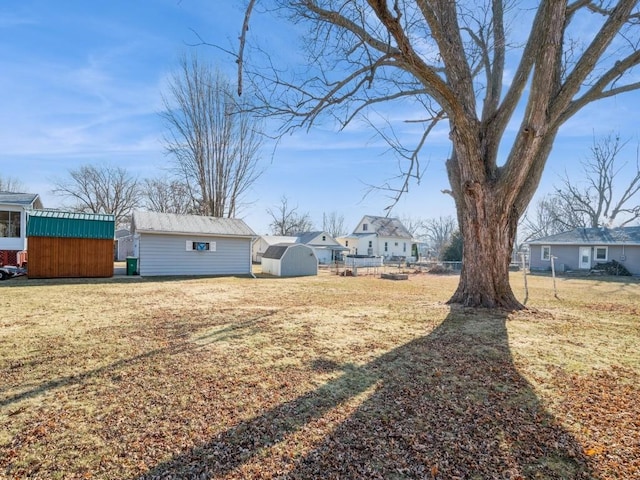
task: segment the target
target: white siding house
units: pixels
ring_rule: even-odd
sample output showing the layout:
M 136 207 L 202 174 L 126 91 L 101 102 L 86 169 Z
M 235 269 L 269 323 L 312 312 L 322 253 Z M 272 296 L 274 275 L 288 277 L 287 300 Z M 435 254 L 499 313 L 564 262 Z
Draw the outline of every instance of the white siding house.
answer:
M 138 256 L 138 272 L 143 276 L 204 275 L 252 275 L 251 252 L 251 244 L 256 235 L 242 220 L 236 219 L 191 215 L 183 215 L 151 212 L 135 211 L 132 220 L 132 230 L 134 237 L 134 256 Z
M 0 264 L 16 265 L 17 261 L 17 252 L 27 249 L 27 220 L 29 211 L 35 209 L 42 209 L 42 204 L 37 194 L 31 194 L 7 192 L 0 192 Z
M 336 259 L 341 257 L 342 253 L 346 253 L 348 250 L 339 243 L 335 238 L 325 231 L 315 231 L 298 234 L 297 239 L 297 243 L 305 244 L 313 248 L 318 260 L 319 264 L 324 265 L 328 265 L 334 262 Z
M 271 275 L 283 277 L 318 275 L 318 260 L 312 247 L 301 244 L 284 243 L 270 246 L 262 256 L 262 272 Z
M 395 257 L 410 257 L 412 253 L 412 245 L 414 242 L 411 234 L 398 219 L 394 218 L 365 215 L 351 234 L 337 239 L 340 244 L 348 248 L 350 255 L 359 255 L 378 256 L 388 259 Z
M 299 233 L 293 236 L 262 236 L 255 240 L 253 246 L 253 261 L 259 264 L 263 255 L 269 246 L 281 244 L 288 244 L 297 243 L 306 245 L 312 247 L 320 265 L 329 265 L 344 252 L 349 250 L 344 247 L 333 237 L 328 232 L 322 231 L 307 232 Z

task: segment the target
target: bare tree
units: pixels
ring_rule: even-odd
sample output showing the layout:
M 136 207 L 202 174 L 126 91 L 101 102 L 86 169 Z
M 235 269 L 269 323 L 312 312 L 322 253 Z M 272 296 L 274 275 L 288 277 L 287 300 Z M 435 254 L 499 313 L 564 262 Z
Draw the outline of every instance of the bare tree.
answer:
M 594 140 L 589 158 L 582 162 L 584 178 L 580 178 L 575 172 L 570 176 L 566 172 L 561 178 L 561 185 L 555 187 L 555 193 L 544 197 L 523 216 L 519 227 L 522 241 L 556 234 L 577 228 L 607 226 L 624 226 L 640 218 L 640 164 L 637 152 L 635 171 L 630 175 L 624 169 L 627 163 L 619 164 L 619 155 L 624 147 L 618 136 L 608 135 L 598 141 Z M 622 172 L 625 172 L 624 179 L 620 178 Z
M 198 207 L 199 213 L 218 217 L 233 217 L 238 213 L 243 197 L 262 172 L 258 169 L 259 153 L 261 143 L 260 122 L 250 114 L 235 96 L 229 81 L 218 71 L 208 65 L 200 63 L 194 55 L 189 59 L 183 57 L 180 64 L 180 70 L 173 75 L 167 96 L 163 97 L 165 109 L 162 116 L 169 130 L 165 143 L 167 151 L 173 156 L 181 181 L 189 186 L 193 201 Z
M 640 159 L 637 152 L 635 171 L 632 175 L 625 175 L 624 179 L 619 177 L 626 163 L 619 164 L 619 156 L 624 146 L 620 141 L 619 136 L 608 135 L 599 141 L 594 140 L 589 158 L 581 163 L 585 176 L 583 181 L 576 181 L 575 174 L 570 177 L 566 171 L 562 178 L 560 187 L 556 187 L 555 197 L 564 210 L 573 213 L 573 218 L 578 218 L 589 227 L 610 226 L 623 226 L 632 222 L 640 217 Z
M 323 218 L 322 229 L 328 233 L 335 238 L 343 236 L 348 233 L 344 223 L 345 221 L 344 216 L 335 211 L 327 213 L 323 213 Z
M 8 176 L 4 176 L 0 175 L 0 191 L 6 192 L 17 193 L 23 193 L 26 191 L 26 187 L 24 185 L 21 181 L 14 177 Z
M 419 232 L 422 227 L 424 222 L 421 218 L 417 217 L 413 217 L 408 215 L 404 215 L 399 219 L 402 224 L 409 232 L 413 238 L 417 238 L 419 236 Z
M 257 85 L 267 114 L 283 115 L 286 130 L 299 127 L 310 128 L 326 113 L 347 126 L 362 114 L 371 120 L 373 110 L 399 104 L 423 109 L 423 116 L 412 118 L 413 126 L 424 125 L 413 145 L 395 149 L 411 161 L 397 194 L 406 191 L 408 179 L 419 174 L 419 155 L 436 123 L 446 119 L 453 148 L 446 165 L 464 246 L 464 258 L 459 285 L 449 302 L 475 306 L 523 309 L 509 285 L 509 265 L 519 219 L 535 193 L 560 126 L 592 102 L 640 88 L 635 69 L 640 62 L 640 38 L 638 0 L 598 1 L 542 0 L 536 3 L 495 0 L 472 2 L 409 0 L 382 1 L 374 0 L 276 0 L 274 11 L 309 29 L 303 43 L 309 55 L 303 71 L 276 66 L 269 75 L 239 54 L 238 64 Z M 515 135 L 505 135 L 508 123 L 520 122 Z M 240 38 L 241 53 L 249 37 L 248 29 L 243 29 Z M 511 29 L 509 23 L 517 21 L 517 28 Z M 580 28 L 588 21 L 591 28 Z
M 453 234 L 458 231 L 456 220 L 451 216 L 440 216 L 440 217 L 428 219 L 421 224 L 420 237 L 425 239 L 428 244 L 431 251 L 436 258 L 441 259 L 445 250 L 452 240 Z
M 145 179 L 142 189 L 142 198 L 147 209 L 151 211 L 169 213 L 184 214 L 193 213 L 195 209 L 188 186 L 179 180 L 166 177 L 161 178 Z
M 267 209 L 267 213 L 271 216 L 272 220 L 270 225 L 272 234 L 275 235 L 288 236 L 312 230 L 313 226 L 309 213 L 298 213 L 298 207 L 290 207 L 287 196 L 282 196 L 279 205 L 274 209 Z
M 114 214 L 117 225 L 127 224 L 132 210 L 140 204 L 140 187 L 137 179 L 129 174 L 127 170 L 121 167 L 107 166 L 98 167 L 93 165 L 85 165 L 68 171 L 68 178 L 55 181 L 53 193 L 67 199 L 71 202 L 67 207 L 74 211 L 89 213 L 95 213 Z

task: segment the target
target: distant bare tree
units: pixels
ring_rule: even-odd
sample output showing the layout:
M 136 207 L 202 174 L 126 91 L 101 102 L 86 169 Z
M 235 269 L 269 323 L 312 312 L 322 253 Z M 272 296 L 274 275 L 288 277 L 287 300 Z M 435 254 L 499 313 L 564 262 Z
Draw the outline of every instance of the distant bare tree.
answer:
M 637 151 L 635 171 L 624 179 L 619 176 L 627 162 L 619 163 L 618 158 L 625 144 L 620 142 L 619 136 L 609 135 L 598 141 L 594 140 L 590 150 L 592 155 L 585 161 L 581 162 L 586 178 L 581 182 L 576 180 L 575 175 L 570 176 L 566 171 L 562 178 L 560 187 L 556 187 L 555 197 L 560 212 L 569 212 L 573 214 L 564 221 L 571 225 L 576 218 L 580 223 L 571 227 L 587 226 L 591 227 L 606 226 L 625 226 L 640 217 L 640 159 Z
M 198 206 L 199 213 L 219 217 L 234 217 L 238 212 L 243 197 L 262 172 L 258 169 L 259 151 L 261 145 L 260 122 L 251 116 L 236 97 L 230 83 L 221 73 L 202 63 L 195 56 L 188 59 L 184 56 L 180 63 L 180 70 L 173 75 L 167 95 L 163 97 L 165 111 L 161 114 L 170 132 L 165 140 L 166 149 L 173 157 L 181 180 L 190 186 L 193 203 Z
M 441 259 L 446 248 L 451 244 L 454 233 L 457 231 L 457 221 L 451 216 L 439 216 L 441 217 L 427 219 L 422 225 L 420 237 L 425 239 L 433 253 L 434 257 Z
M 281 196 L 281 203 L 274 209 L 267 209 L 267 213 L 271 216 L 272 220 L 270 227 L 273 235 L 290 236 L 298 233 L 313 230 L 313 223 L 310 217 L 309 213 L 298 213 L 298 207 L 290 207 L 287 196 Z
M 566 203 L 563 199 L 555 195 L 547 195 L 536 203 L 534 207 L 527 210 L 526 214 L 522 218 L 519 227 L 519 243 L 525 243 L 529 240 L 553 235 L 574 229 L 589 226 L 588 218 L 573 209 L 571 204 Z
M 181 214 L 194 213 L 196 209 L 192 201 L 192 196 L 188 186 L 176 179 L 171 179 L 167 177 L 159 178 L 145 179 L 142 189 L 142 196 L 145 206 L 148 210 L 157 212 Z
M 399 219 L 403 226 L 411 233 L 412 237 L 417 238 L 419 237 L 419 233 L 424 223 L 423 219 L 416 217 L 407 216 L 405 215 Z
M 132 210 L 139 205 L 141 200 L 139 183 L 137 179 L 129 174 L 127 170 L 121 167 L 85 165 L 68 171 L 68 178 L 55 181 L 53 193 L 67 199 L 71 202 L 67 207 L 74 211 L 89 213 L 97 213 L 114 214 L 117 225 L 127 224 Z
M 322 229 L 328 233 L 335 238 L 343 236 L 348 233 L 346 228 L 344 224 L 344 216 L 335 211 L 327 213 L 323 213 L 323 225 Z
M 26 187 L 24 185 L 21 181 L 14 177 L 8 176 L 4 176 L 0 175 L 0 191 L 15 193 L 23 193 L 26 191 Z

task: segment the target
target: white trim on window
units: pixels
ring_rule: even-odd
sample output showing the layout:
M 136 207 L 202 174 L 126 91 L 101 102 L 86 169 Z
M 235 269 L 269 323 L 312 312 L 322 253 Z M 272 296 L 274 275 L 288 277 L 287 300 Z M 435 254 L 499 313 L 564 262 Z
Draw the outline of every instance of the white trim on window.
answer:
M 608 259 L 608 247 L 606 246 L 597 246 L 595 247 L 594 248 L 594 257 L 595 261 L 605 261 L 605 263 Z
M 212 252 L 216 252 L 216 242 L 204 242 L 188 240 L 186 242 L 186 251 Z
M 550 245 L 545 245 L 541 246 L 541 260 L 546 261 L 550 261 L 551 257 L 551 249 Z

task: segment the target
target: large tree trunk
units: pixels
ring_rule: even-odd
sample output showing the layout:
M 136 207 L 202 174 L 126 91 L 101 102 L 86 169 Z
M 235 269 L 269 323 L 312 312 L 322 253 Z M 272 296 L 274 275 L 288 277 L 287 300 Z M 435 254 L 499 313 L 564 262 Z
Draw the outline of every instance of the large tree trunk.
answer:
M 459 209 L 459 223 L 463 241 L 463 261 L 459 284 L 449 303 L 456 303 L 472 307 L 502 308 L 509 310 L 520 309 L 524 307 L 516 298 L 509 283 L 509 268 L 516 231 L 518 218 L 503 211 L 503 206 L 499 199 L 494 199 L 489 186 L 482 188 L 478 186 L 478 190 L 485 190 L 479 195 L 469 194 L 473 197 L 462 203 Z M 469 200 L 473 200 L 473 206 L 468 206 Z
M 496 178 L 502 173 L 493 161 L 473 162 L 471 158 L 491 158 L 491 152 L 495 149 L 482 142 L 455 143 L 454 154 L 446 163 L 453 196 L 456 203 L 458 222 L 463 241 L 463 260 L 459 286 L 449 302 L 471 307 L 500 308 L 510 310 L 516 310 L 524 308 L 514 295 L 509 282 L 509 267 L 519 219 L 518 209 L 514 205 L 519 195 L 505 195 Z M 537 185 L 537 175 L 532 175 L 529 180 Z M 529 188 L 520 190 L 524 195 L 526 190 L 536 190 Z

